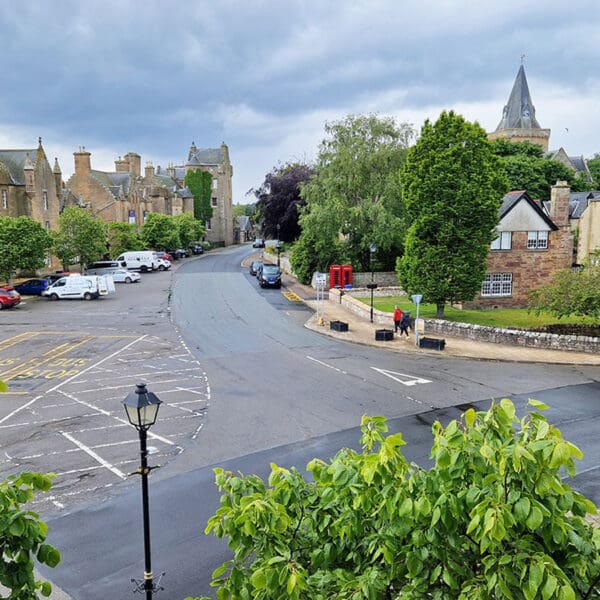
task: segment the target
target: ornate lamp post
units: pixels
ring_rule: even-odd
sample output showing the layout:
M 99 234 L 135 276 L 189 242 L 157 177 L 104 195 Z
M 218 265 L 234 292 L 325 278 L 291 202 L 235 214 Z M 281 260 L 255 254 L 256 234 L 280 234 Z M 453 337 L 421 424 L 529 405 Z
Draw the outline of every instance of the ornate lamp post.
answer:
M 133 580 L 137 585 L 134 591 L 146 593 L 146 600 L 152 600 L 153 593 L 159 589 L 154 585 L 151 564 L 150 527 L 149 516 L 148 487 L 148 474 L 154 467 L 147 467 L 147 431 L 155 423 L 161 401 L 154 393 L 148 392 L 144 383 L 139 383 L 136 387 L 135 391 L 130 393 L 123 401 L 129 422 L 139 431 L 141 464 L 136 473 L 142 476 L 142 497 L 143 519 L 145 563 L 144 577 L 143 581 Z
M 374 257 L 377 250 L 377 247 L 375 243 L 371 243 L 369 250 L 370 250 L 371 279 L 371 283 L 367 285 L 368 290 L 369 288 L 371 293 L 370 312 L 370 322 L 373 323 L 373 310 L 374 298 L 373 300 L 374 289 L 377 289 L 377 285 L 374 281 Z

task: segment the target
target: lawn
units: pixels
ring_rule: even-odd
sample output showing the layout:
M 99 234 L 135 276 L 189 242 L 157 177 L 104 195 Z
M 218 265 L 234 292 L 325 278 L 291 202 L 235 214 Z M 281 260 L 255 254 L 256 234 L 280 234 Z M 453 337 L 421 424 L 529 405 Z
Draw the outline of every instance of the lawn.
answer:
M 591 324 L 595 323 L 594 319 L 572 316 L 559 320 L 549 313 L 542 313 L 538 315 L 525 309 L 491 309 L 485 310 L 481 309 L 461 310 L 447 305 L 445 311 L 445 320 L 503 328 L 520 328 L 529 329 L 557 323 L 566 324 Z M 374 308 L 386 312 L 392 313 L 396 304 L 404 311 L 409 311 L 412 317 L 416 317 L 416 306 L 406 296 L 396 297 L 374 298 Z M 435 318 L 437 307 L 433 304 L 421 304 L 419 310 L 419 316 L 425 318 Z M 370 305 L 370 298 L 359 298 L 364 303 Z

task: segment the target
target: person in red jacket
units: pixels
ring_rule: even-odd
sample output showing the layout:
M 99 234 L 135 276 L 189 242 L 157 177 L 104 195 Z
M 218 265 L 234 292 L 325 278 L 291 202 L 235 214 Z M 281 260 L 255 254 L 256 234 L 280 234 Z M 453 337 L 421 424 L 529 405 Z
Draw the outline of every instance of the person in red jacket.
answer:
M 400 328 L 400 322 L 402 318 L 402 311 L 399 309 L 398 305 L 395 305 L 395 309 L 393 314 L 393 318 L 395 327 L 395 333 L 396 331 L 397 333 Z

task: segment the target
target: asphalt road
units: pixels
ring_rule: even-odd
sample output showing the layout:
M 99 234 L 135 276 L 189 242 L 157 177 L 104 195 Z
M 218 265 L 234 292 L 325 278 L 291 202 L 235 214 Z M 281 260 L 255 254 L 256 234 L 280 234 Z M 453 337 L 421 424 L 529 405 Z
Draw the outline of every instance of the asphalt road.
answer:
M 550 419 L 587 453 L 575 484 L 599 503 L 598 474 L 598 368 L 476 361 L 440 356 L 406 356 L 326 338 L 301 326 L 309 314 L 303 304 L 291 301 L 278 290 L 262 290 L 239 264 L 250 248 L 236 246 L 185 262 L 172 277 L 169 273 L 147 275 L 140 284 L 118 288 L 118 296 L 94 302 L 49 303 L 34 300 L 18 310 L 0 312 L 0 359 L 17 389 L 0 407 L 0 430 L 3 454 L 0 475 L 24 468 L 58 471 L 55 489 L 35 507 L 50 524 L 50 540 L 63 551 L 63 564 L 47 574 L 77 600 L 129 597 L 130 578 L 142 576 L 143 564 L 139 479 L 125 477 L 137 466 L 136 433 L 125 422 L 120 402 L 141 378 L 164 400 L 150 443 L 156 450 L 150 461 L 163 467 L 152 473 L 150 494 L 154 572 L 166 570 L 163 597 L 176 599 L 207 592 L 210 573 L 227 556 L 224 544 L 201 533 L 219 501 L 211 469 L 213 465 L 265 475 L 271 462 L 302 468 L 314 455 L 327 458 L 344 445 L 357 445 L 360 417 L 364 414 L 384 414 L 407 441 L 406 454 L 411 459 L 427 461 L 431 424 L 436 417 L 446 421 L 459 415 L 466 403 L 488 403 L 491 397 L 537 398 L 551 403 Z M 47 369 L 78 371 L 48 379 Z M 56 360 L 85 361 L 80 364 L 56 364 Z

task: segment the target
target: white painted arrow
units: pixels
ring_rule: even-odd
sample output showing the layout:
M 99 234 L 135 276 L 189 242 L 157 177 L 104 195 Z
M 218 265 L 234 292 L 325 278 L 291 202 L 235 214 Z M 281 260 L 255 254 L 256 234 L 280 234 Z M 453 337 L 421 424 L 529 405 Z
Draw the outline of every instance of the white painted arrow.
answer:
M 430 383 L 433 381 L 422 378 L 396 372 L 388 370 L 371 367 L 374 370 L 402 384 L 408 386 L 412 386 L 418 384 Z

